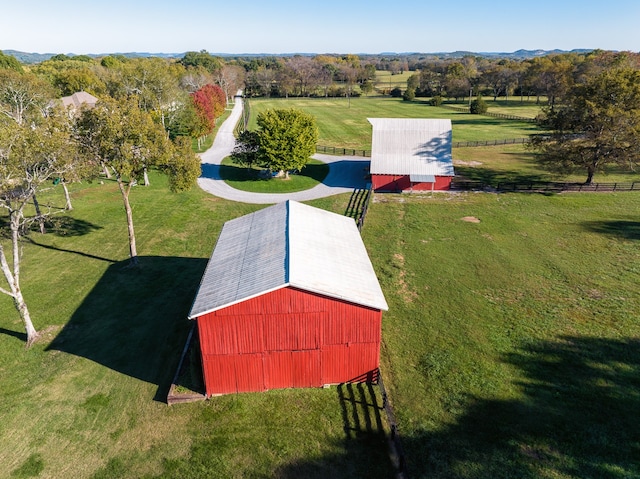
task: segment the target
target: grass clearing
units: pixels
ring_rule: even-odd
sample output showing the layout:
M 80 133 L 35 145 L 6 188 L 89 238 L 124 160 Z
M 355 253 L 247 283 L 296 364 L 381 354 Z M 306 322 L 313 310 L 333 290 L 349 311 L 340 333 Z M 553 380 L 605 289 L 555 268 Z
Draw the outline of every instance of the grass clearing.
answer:
M 231 159 L 227 157 L 222 162 L 220 169 L 220 176 L 226 183 L 235 188 L 241 190 L 262 193 L 287 193 L 306 190 L 312 188 L 322 182 L 329 172 L 329 166 L 322 162 L 314 159 L 310 159 L 306 166 L 300 172 L 291 174 L 288 179 L 268 176 L 264 177 L 259 176 L 263 173 L 263 168 L 255 166 L 250 169 L 234 163 Z
M 261 111 L 274 108 L 298 108 L 315 116 L 320 132 L 318 144 L 324 146 L 362 150 L 370 150 L 372 128 L 366 118 L 447 118 L 452 120 L 453 128 L 453 141 L 477 141 L 522 138 L 539 131 L 535 124 L 469 114 L 445 108 L 430 106 L 426 100 L 418 100 L 410 102 L 388 97 L 379 97 L 365 98 L 361 97 L 352 99 L 338 98 L 323 99 L 313 98 L 265 99 L 251 99 L 251 116 L 248 129 L 256 129 L 256 117 Z
M 151 173 L 151 187 L 136 187 L 131 196 L 141 267 L 126 271 L 128 251 L 125 216 L 116 183 L 71 185 L 75 209 L 45 235 L 35 234 L 23 244 L 23 290 L 35 324 L 44 336 L 29 350 L 25 350 L 21 323 L 8 296 L 0 301 L 0 400 L 3 404 L 0 425 L 0 477 L 144 478 L 283 476 L 327 477 L 390 477 L 390 466 L 379 420 L 379 407 L 366 406 L 381 401 L 369 389 L 324 389 L 275 391 L 262 395 L 236 395 L 193 404 L 168 407 L 164 401 L 190 326 L 186 317 L 207 262 L 224 221 L 254 211 L 263 206 L 237 204 L 212 197 L 197 189 L 183 194 L 170 194 L 164 177 Z M 348 194 L 316 202 L 341 213 L 347 208 Z M 42 204 L 63 199 L 60 190 L 51 198 L 40 197 Z
M 450 478 L 621 478 L 640 477 L 640 421 L 634 413 L 640 406 L 640 223 L 637 217 L 640 199 L 636 193 L 543 195 L 467 193 L 423 195 L 374 195 L 362 234 L 390 307 L 383 317 L 382 371 L 399 421 L 411 477 Z M 195 190 L 182 194 L 170 194 L 165 178 L 151 172 L 151 187 L 136 187 L 131 196 L 141 267 L 128 271 L 127 225 L 116 183 L 72 184 L 74 208 L 44 235 L 35 233 L 23 245 L 23 292 L 42 338 L 31 350 L 24 350 L 25 336 L 10 298 L 0 299 L 0 466 L 0 478 L 25 477 L 57 478 L 310 477 L 390 477 L 392 473 L 383 436 L 377 391 L 361 386 L 230 395 L 203 402 L 167 407 L 164 401 L 190 326 L 186 317 L 208 259 L 224 222 L 265 206 L 231 203 Z M 527 151 L 512 147 L 453 150 L 456 161 L 478 161 L 495 174 L 535 174 Z M 344 214 L 350 195 L 336 195 L 309 204 Z M 42 203 L 62 201 L 62 192 L 55 190 Z
M 640 406 L 640 347 L 639 224 L 633 212 L 640 206 L 640 198 L 637 194 L 533 195 L 468 193 L 455 195 L 377 195 L 365 222 L 364 237 L 391 308 L 383 320 L 383 374 L 399 418 L 411 477 L 456 478 L 528 478 L 635 477 L 640 475 L 640 461 L 636 449 L 640 441 L 640 420 L 627 414 Z

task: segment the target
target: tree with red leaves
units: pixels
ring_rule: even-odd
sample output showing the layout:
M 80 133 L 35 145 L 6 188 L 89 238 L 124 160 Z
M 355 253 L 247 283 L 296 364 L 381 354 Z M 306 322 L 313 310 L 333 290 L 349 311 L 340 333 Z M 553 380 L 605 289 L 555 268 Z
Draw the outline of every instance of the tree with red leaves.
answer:
M 191 94 L 197 115 L 203 128 L 201 137 L 212 132 L 216 124 L 216 119 L 222 115 L 226 106 L 226 96 L 221 88 L 216 85 L 207 84 Z

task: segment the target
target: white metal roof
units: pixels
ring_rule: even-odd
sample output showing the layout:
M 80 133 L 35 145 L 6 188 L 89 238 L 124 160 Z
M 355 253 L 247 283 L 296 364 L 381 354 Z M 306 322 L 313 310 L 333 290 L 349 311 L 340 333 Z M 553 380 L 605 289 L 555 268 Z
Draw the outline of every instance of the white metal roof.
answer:
M 451 119 L 374 118 L 367 119 L 373 125 L 370 174 L 454 176 L 454 172 L 451 152 L 452 132 Z
M 358 230 L 353 219 L 293 201 L 287 201 L 225 223 L 204 274 L 189 316 L 190 320 L 206 313 L 288 286 L 386 311 L 388 307 Z

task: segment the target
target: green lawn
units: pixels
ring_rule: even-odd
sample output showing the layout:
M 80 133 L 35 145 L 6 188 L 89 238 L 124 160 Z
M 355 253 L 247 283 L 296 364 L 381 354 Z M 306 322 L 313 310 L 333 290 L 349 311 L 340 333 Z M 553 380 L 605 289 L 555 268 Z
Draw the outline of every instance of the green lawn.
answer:
M 329 172 L 329 165 L 314 159 L 310 159 L 306 166 L 299 172 L 294 174 L 290 174 L 288 179 L 281 177 L 261 176 L 262 168 L 254 167 L 250 169 L 236 164 L 229 158 L 225 158 L 222 162 L 220 170 L 220 175 L 225 182 L 236 189 L 247 191 L 262 193 L 286 193 L 307 190 L 321 183 Z
M 116 183 L 73 185 L 74 210 L 45 235 L 35 234 L 23 246 L 23 290 L 37 329 L 43 332 L 43 339 L 29 350 L 25 350 L 23 329 L 9 297 L 0 296 L 0 442 L 0 477 L 147 478 L 221 477 L 390 477 L 390 466 L 381 432 L 379 409 L 367 405 L 381 402 L 369 388 L 341 388 L 281 391 L 229 396 L 195 404 L 168 407 L 164 401 L 190 326 L 186 317 L 208 259 L 224 221 L 256 210 L 259 206 L 238 204 L 214 198 L 197 189 L 184 194 L 171 194 L 163 177 L 151 174 L 151 187 L 138 187 L 131 193 L 140 259 L 140 269 L 126 270 L 128 250 L 124 212 Z M 348 194 L 317 202 L 343 214 L 349 198 Z M 41 203 L 63 201 L 60 190 L 51 198 L 40 197 Z
M 374 195 L 362 235 L 391 309 L 383 315 L 382 371 L 398 418 L 411 477 L 447 478 L 594 478 L 617 479 L 640 477 L 640 420 L 635 412 L 640 408 L 640 220 L 640 196 L 635 193 L 550 195 L 468 193 L 424 195 Z M 197 403 L 167 407 L 164 401 L 190 326 L 186 318 L 208 259 L 224 222 L 263 207 L 220 200 L 197 189 L 183 194 L 170 194 L 165 178 L 152 172 L 150 187 L 137 187 L 131 194 L 141 267 L 127 271 L 128 248 L 125 216 L 117 186 L 110 181 L 71 185 L 75 210 L 59 218 L 46 235 L 35 233 L 21 245 L 23 292 L 42 338 L 31 350 L 24 350 L 25 335 L 9 296 L 0 297 L 0 478 L 31 477 L 56 478 L 313 477 L 392 477 L 377 389 L 359 386 L 232 395 Z M 454 150 L 456 160 L 483 164 L 466 166 L 468 172 L 484 167 L 483 175 L 538 175 L 527 151 L 513 147 Z M 309 203 L 344 215 L 349 203 L 348 193 Z M 58 189 L 40 198 L 41 204 L 63 202 Z M 393 112 L 404 103 L 379 102 Z
M 383 375 L 394 403 L 408 457 L 410 477 L 450 478 L 640 478 L 640 418 L 631 412 L 640 408 L 640 250 L 639 194 L 496 195 L 471 193 L 420 197 L 401 195 L 376 195 L 362 232 L 391 308 L 383 318 Z
M 535 124 L 494 118 L 480 115 L 473 115 L 444 108 L 430 106 L 425 99 L 407 103 L 401 99 L 385 97 L 375 97 L 369 98 L 362 97 L 349 99 L 343 98 L 319 99 L 300 98 L 278 99 L 252 99 L 249 129 L 255 129 L 257 115 L 262 111 L 272 108 L 297 108 L 308 112 L 315 116 L 320 130 L 319 145 L 364 150 L 371 150 L 371 126 L 366 118 L 448 118 L 452 120 L 453 130 L 453 141 L 479 141 L 500 139 L 522 138 L 539 131 Z
M 483 97 L 487 105 L 489 113 L 497 113 L 518 116 L 526 118 L 536 118 L 541 112 L 543 106 L 546 106 L 546 97 L 541 97 L 539 101 L 534 97 L 527 97 L 511 96 L 508 100 L 503 97 L 499 97 L 495 102 L 491 97 Z M 455 106 L 462 107 L 468 107 L 468 98 L 457 102 L 449 101 L 445 103 Z

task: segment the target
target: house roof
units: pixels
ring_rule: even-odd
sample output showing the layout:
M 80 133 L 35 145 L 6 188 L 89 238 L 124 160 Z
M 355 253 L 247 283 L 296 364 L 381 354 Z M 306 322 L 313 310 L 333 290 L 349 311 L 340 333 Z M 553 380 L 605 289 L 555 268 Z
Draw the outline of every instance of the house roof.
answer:
M 293 201 L 287 201 L 225 223 L 204 274 L 189 315 L 190 319 L 261 295 L 288 286 L 384 311 L 388 307 L 360 235 L 353 219 Z
M 87 92 L 81 91 L 68 96 L 60 98 L 65 108 L 72 107 L 76 110 L 82 106 L 93 107 L 98 102 L 97 98 Z
M 447 119 L 374 118 L 367 119 L 373 125 L 371 161 L 370 174 L 413 175 L 453 176 L 454 172 L 451 151 L 452 131 L 451 120 Z

